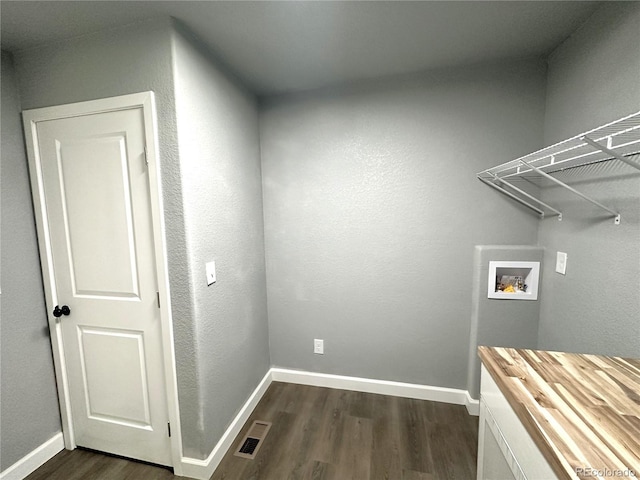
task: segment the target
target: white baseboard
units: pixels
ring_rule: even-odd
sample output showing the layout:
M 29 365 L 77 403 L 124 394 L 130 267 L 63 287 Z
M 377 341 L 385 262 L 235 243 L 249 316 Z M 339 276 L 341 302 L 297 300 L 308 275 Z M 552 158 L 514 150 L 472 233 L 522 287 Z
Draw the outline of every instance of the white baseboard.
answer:
M 462 405 L 467 405 L 468 392 L 465 390 L 381 380 L 309 372 L 277 368 L 272 368 L 273 381 L 278 381 L 339 389 L 343 389 L 356 391 L 394 396 Z
M 0 473 L 0 480 L 22 480 L 49 460 L 58 453 L 64 449 L 64 444 L 63 435 L 61 432 L 42 444 L 8 468 Z
M 480 408 L 479 404 L 479 400 L 474 399 L 470 396 L 468 391 L 466 391 L 466 398 L 465 405 L 469 414 L 475 416 L 479 416 L 479 412 Z
M 201 480 L 208 480 L 213 474 L 227 452 L 231 448 L 234 441 L 237 436 L 271 383 L 272 379 L 271 369 L 269 370 L 225 432 L 222 437 L 207 458 L 203 460 L 186 457 L 182 457 L 182 475 L 195 478 Z
M 417 399 L 435 401 L 466 406 L 468 413 L 475 416 L 479 415 L 479 402 L 469 396 L 468 391 L 464 390 L 388 381 L 302 371 L 278 368 L 271 368 L 237 415 L 209 456 L 203 460 L 186 457 L 182 458 L 182 475 L 202 480 L 206 480 L 210 478 L 253 411 L 271 383 L 275 381 L 348 390 Z

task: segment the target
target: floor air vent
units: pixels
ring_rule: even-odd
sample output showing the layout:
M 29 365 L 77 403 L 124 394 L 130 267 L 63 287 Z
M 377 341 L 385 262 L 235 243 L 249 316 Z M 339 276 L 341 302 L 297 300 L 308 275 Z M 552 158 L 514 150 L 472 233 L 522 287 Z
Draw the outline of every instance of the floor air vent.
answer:
M 271 426 L 271 422 L 258 421 L 254 421 L 247 434 L 239 445 L 239 447 L 234 454 L 236 456 L 252 459 L 254 458 L 258 451 Z

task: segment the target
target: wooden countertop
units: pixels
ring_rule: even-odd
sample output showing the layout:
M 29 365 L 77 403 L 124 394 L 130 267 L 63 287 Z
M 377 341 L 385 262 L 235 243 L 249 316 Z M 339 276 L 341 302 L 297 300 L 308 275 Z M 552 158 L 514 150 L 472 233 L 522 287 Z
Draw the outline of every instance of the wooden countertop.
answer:
M 480 346 L 478 350 L 481 360 L 550 465 L 560 479 L 603 479 L 640 478 L 640 359 L 630 359 L 592 355 Z M 605 473 L 600 478 L 592 469 Z

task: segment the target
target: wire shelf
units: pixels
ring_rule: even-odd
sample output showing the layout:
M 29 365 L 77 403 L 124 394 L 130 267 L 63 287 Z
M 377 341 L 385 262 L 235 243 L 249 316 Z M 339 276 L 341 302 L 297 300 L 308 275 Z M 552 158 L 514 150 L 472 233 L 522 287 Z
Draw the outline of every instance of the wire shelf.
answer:
M 562 212 L 512 184 L 513 180 L 520 178 L 544 177 L 608 212 L 613 216 L 615 225 L 620 223 L 619 213 L 553 177 L 551 173 L 563 170 L 605 161 L 616 160 L 640 170 L 640 164 L 633 156 L 640 154 L 640 111 L 633 114 L 519 158 L 479 172 L 476 176 L 486 184 L 498 190 L 531 209 L 542 217 L 550 213 L 562 221 Z

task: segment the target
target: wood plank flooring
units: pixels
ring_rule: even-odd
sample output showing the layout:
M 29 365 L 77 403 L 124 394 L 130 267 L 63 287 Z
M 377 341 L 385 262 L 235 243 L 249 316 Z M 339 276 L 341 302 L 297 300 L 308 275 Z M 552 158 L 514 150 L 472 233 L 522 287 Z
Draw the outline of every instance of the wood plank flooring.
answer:
M 28 476 L 25 480 L 174 480 L 185 477 L 175 477 L 171 469 L 157 466 L 78 448 L 72 451 L 63 450 L 38 469 Z
M 475 479 L 476 473 L 478 418 L 469 416 L 464 406 L 349 391 L 273 382 L 235 442 L 232 450 L 228 452 L 214 474 L 211 480 L 283 480 L 287 479 L 316 480 L 420 480 Z M 254 419 L 274 422 L 255 459 L 251 460 L 234 456 L 233 451 Z
M 267 391 L 210 480 L 432 480 L 473 480 L 476 474 L 478 419 L 469 415 L 463 406 L 333 389 L 274 382 Z M 84 450 L 78 449 L 60 453 L 27 478 L 27 480 L 159 480 L 175 479 L 170 470 Z M 233 452 L 254 420 L 274 422 L 254 460 L 233 456 Z

